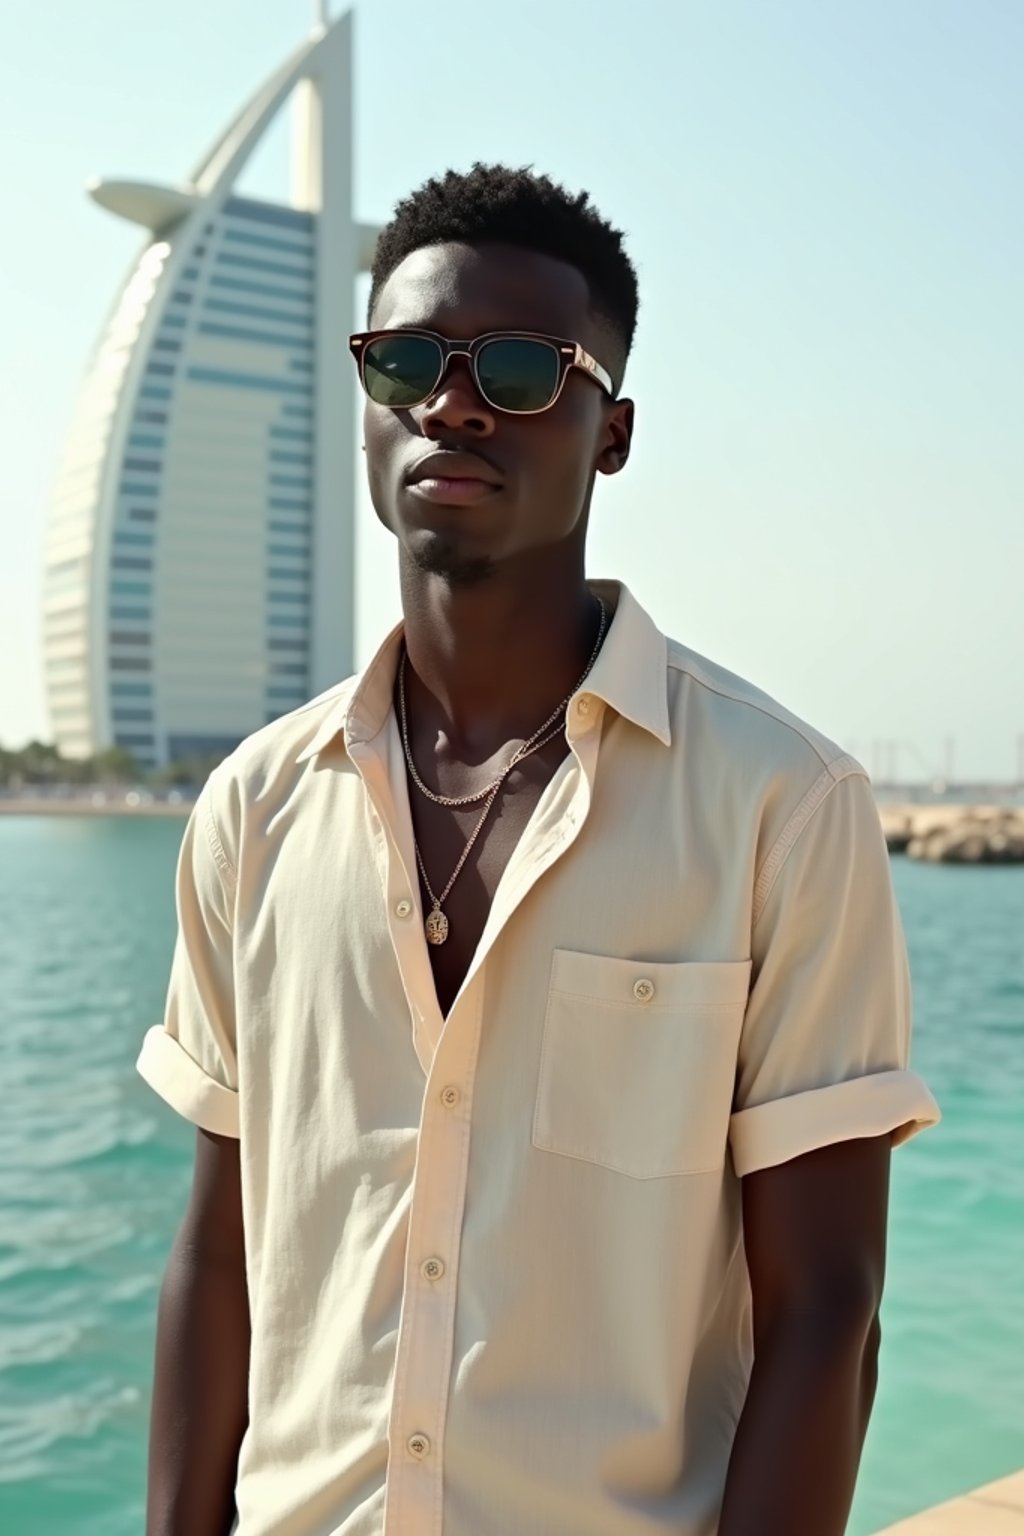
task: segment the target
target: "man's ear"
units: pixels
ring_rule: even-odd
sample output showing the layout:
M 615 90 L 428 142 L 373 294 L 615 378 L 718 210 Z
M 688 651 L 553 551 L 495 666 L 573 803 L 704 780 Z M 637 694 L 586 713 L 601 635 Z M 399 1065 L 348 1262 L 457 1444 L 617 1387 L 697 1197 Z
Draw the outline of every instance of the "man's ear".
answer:
M 604 425 L 602 446 L 596 464 L 597 472 L 607 475 L 616 474 L 623 469 L 629 456 L 634 426 L 634 401 L 624 398 L 611 402 Z

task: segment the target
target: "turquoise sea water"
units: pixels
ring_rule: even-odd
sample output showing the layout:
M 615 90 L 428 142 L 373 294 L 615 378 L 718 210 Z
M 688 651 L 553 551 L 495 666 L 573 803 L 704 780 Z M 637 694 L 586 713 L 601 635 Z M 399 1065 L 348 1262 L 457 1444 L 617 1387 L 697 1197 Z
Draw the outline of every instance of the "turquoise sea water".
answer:
M 135 1076 L 134 1061 L 143 1030 L 160 1016 L 174 932 L 172 875 L 183 824 L 177 820 L 0 817 L 0 1531 L 19 1536 L 141 1536 L 154 1308 L 163 1262 L 187 1192 L 193 1135 Z M 865 1536 L 906 1513 L 1024 1465 L 1024 869 L 924 867 L 898 860 L 895 875 L 910 946 L 917 1010 L 915 1061 L 942 1102 L 946 1123 L 896 1156 L 882 1380 L 850 1536 Z

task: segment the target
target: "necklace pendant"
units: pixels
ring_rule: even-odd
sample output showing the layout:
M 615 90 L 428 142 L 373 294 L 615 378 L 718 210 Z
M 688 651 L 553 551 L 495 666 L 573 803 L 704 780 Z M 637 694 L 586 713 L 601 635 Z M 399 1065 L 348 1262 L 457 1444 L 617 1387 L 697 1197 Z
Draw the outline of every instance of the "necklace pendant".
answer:
M 435 945 L 443 944 L 448 937 L 449 927 L 448 919 L 441 910 L 439 905 L 435 904 L 425 921 L 425 932 L 428 943 Z

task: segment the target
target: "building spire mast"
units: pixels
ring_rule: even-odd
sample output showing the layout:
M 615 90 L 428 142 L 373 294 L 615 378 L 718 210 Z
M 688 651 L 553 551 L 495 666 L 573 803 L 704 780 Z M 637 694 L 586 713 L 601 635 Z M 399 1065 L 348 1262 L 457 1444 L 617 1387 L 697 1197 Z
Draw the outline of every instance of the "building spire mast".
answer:
M 315 21 L 317 25 L 325 28 L 329 25 L 328 6 L 328 0 L 315 0 L 314 8 L 315 12 Z

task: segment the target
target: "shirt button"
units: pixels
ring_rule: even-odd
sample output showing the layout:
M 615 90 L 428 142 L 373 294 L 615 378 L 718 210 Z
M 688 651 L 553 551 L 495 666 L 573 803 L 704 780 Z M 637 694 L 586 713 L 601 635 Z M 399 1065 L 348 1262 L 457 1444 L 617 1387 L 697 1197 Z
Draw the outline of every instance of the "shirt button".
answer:
M 584 715 L 588 714 L 591 708 L 592 701 L 588 693 L 580 696 L 577 702 L 577 714 Z
M 458 1103 L 461 1096 L 459 1089 L 453 1085 L 448 1085 L 441 1090 L 440 1097 L 443 1104 L 448 1108 L 452 1108 Z
M 394 908 L 396 916 L 402 919 L 408 918 L 412 911 L 412 904 L 408 899 L 402 898 L 396 903 Z
M 654 997 L 655 991 L 655 987 L 652 981 L 647 978 L 641 978 L 634 983 L 633 990 L 633 994 L 636 1000 L 644 1003 L 648 1002 Z
M 428 1453 L 430 1449 L 430 1442 L 427 1436 L 418 1432 L 408 1437 L 407 1448 L 411 1456 L 417 1459 L 423 1459 Z
M 424 1261 L 420 1268 L 421 1276 L 430 1281 L 438 1280 L 445 1274 L 445 1266 L 442 1260 L 436 1257 L 431 1257 Z

